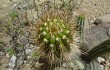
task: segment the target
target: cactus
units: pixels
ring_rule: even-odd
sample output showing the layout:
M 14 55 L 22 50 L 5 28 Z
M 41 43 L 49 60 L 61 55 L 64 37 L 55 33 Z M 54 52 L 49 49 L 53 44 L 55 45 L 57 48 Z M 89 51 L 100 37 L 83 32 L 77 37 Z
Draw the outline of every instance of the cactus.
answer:
M 85 19 L 84 15 L 80 14 L 82 15 L 80 15 L 77 17 L 77 21 L 78 25 L 76 26 L 78 26 L 78 30 L 80 35 L 84 35 L 81 33 L 84 33 L 84 27 Z
M 48 53 L 50 58 L 52 54 L 55 58 L 56 57 L 63 59 L 62 57 L 66 56 L 64 54 L 65 52 L 69 52 L 70 51 L 70 47 L 69 42 L 72 38 L 71 37 L 70 32 L 68 28 L 67 26 L 66 28 L 65 22 L 63 20 L 59 19 L 48 19 L 46 23 L 45 21 L 43 25 L 41 25 L 41 27 L 39 29 L 39 40 L 44 43 L 44 47 L 40 47 L 42 50 L 43 53 L 44 51 L 47 55 Z
M 54 66 L 55 64 L 55 66 L 61 64 L 61 63 L 71 61 L 71 56 L 69 54 L 71 51 L 71 49 L 74 53 L 76 57 L 76 52 L 78 51 L 78 47 L 75 47 L 71 44 L 75 44 L 77 43 L 73 40 L 72 36 L 76 31 L 76 23 L 74 23 L 73 19 L 66 19 L 64 18 L 68 16 L 66 15 L 67 13 L 57 10 L 58 11 L 49 11 L 49 13 L 47 13 L 41 16 L 40 20 L 37 21 L 37 26 L 35 26 L 36 29 L 34 30 L 36 34 L 34 38 L 36 40 L 37 44 L 39 47 L 37 48 L 37 52 L 40 58 L 38 59 L 42 59 L 42 58 L 46 60 L 44 61 L 47 61 L 46 65 L 47 63 L 50 65 L 47 65 L 51 67 L 50 68 Z M 71 48 L 72 46 L 72 50 Z M 51 68 L 50 70 L 52 70 Z
M 84 37 L 83 39 L 84 35 L 84 30 L 85 20 L 85 16 L 82 14 L 80 14 L 77 18 L 77 27 L 80 37 L 80 45 L 83 45 L 83 43 Z
M 47 22 L 44 23 L 39 29 L 40 34 L 38 35 L 40 35 L 39 38 L 44 44 L 45 46 L 46 47 L 42 48 L 44 52 L 45 51 L 47 53 L 51 52 L 52 53 L 57 57 L 61 58 L 59 57 L 62 57 L 58 55 L 62 52 L 60 51 L 65 52 L 69 52 L 70 51 L 70 47 L 68 43 L 70 42 L 68 41 L 72 38 L 70 38 L 71 36 L 69 32 L 69 30 L 65 25 L 63 20 L 57 19 L 48 19 Z

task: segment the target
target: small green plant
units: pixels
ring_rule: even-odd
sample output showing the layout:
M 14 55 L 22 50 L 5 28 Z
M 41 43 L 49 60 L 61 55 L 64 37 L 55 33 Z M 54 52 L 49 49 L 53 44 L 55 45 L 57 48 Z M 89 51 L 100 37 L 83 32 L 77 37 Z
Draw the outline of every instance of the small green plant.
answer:
M 47 22 L 44 23 L 39 29 L 39 40 L 43 42 L 44 43 L 44 47 L 41 47 L 42 50 L 45 51 L 46 54 L 52 53 L 52 55 L 54 55 L 56 57 L 60 58 L 65 55 L 62 54 L 65 52 L 69 52 L 70 50 L 70 45 L 68 44 L 71 39 L 70 31 L 69 30 L 66 26 L 63 20 L 59 19 L 48 19 Z
M 14 53 L 15 53 L 13 49 L 14 48 L 9 48 L 7 51 L 11 57 Z
M 77 21 L 78 25 L 77 23 L 78 29 L 78 31 L 81 33 L 83 33 L 84 28 L 83 30 L 84 27 L 85 19 L 84 15 L 80 15 L 77 17 Z
M 78 49 L 78 48 L 73 46 L 74 45 L 71 45 L 75 43 L 72 37 L 72 33 L 73 35 L 76 31 L 76 23 L 73 23 L 75 22 L 71 19 L 66 18 L 68 19 L 66 19 L 64 18 L 68 16 L 66 12 L 63 12 L 59 10 L 55 11 L 49 11 L 49 13 L 47 13 L 41 16 L 41 21 L 37 21 L 37 26 L 35 26 L 36 30 L 33 30 L 37 32 L 33 32 L 30 34 L 35 33 L 36 33 L 36 36 L 34 38 L 36 41 L 38 46 L 39 46 L 37 50 L 38 55 L 39 59 L 43 60 L 42 62 L 48 66 L 50 66 L 48 70 L 53 70 L 51 69 L 58 65 L 60 65 L 64 62 L 72 61 L 71 60 L 71 56 L 69 55 L 71 51 L 72 50 L 74 49 L 74 54 L 79 50 L 75 50 L 76 48 Z M 46 63 L 43 61 L 47 61 Z
M 12 22 L 17 16 L 18 18 L 18 12 L 14 11 L 12 11 L 10 15 L 11 19 Z
M 79 34 L 81 38 L 80 41 L 81 41 L 80 44 L 84 43 L 83 42 L 84 30 L 85 20 L 85 16 L 82 14 L 80 14 L 77 18 L 77 27 Z
M 32 58 L 35 59 L 39 56 L 37 52 L 33 52 L 32 54 Z

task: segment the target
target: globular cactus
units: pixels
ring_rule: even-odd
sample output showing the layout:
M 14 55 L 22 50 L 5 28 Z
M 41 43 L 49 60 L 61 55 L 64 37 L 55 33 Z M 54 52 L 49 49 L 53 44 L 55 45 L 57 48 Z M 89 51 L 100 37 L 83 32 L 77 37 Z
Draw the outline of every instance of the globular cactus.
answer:
M 51 53 L 55 54 L 53 55 L 60 58 L 61 57 L 63 56 L 63 52 L 69 52 L 70 50 L 69 42 L 71 38 L 71 36 L 69 30 L 66 26 L 64 21 L 60 19 L 48 19 L 47 22 L 44 23 L 39 29 L 40 33 L 39 36 L 39 40 L 40 40 L 44 43 L 45 47 L 42 47 L 42 50 L 46 52 L 44 53 L 48 53 L 47 54 L 51 52 Z M 60 55 L 61 53 L 61 56 Z
M 76 54 L 78 50 L 79 51 L 78 47 L 72 45 L 77 43 L 73 40 L 73 39 L 72 35 L 77 31 L 76 28 L 76 23 L 74 23 L 73 19 L 67 18 L 65 17 L 69 16 L 64 12 L 58 10 L 56 11 L 50 11 L 47 13 L 41 16 L 41 17 L 37 22 L 37 26 L 35 32 L 36 30 L 35 34 L 36 32 L 35 41 L 36 39 L 38 44 L 37 45 L 39 46 L 37 50 L 37 54 L 38 53 L 40 58 L 38 59 L 40 59 L 44 58 L 42 59 L 48 62 L 44 62 L 43 60 L 44 63 L 48 63 L 48 67 L 50 64 L 50 68 L 57 65 L 61 65 L 63 62 L 74 61 L 70 59 L 72 58 L 71 57 L 70 52 L 72 51 L 76 58 Z M 74 57 L 73 55 L 72 57 Z M 52 70 L 51 68 L 50 70 Z
M 43 51 L 41 52 L 43 52 L 50 58 L 52 58 L 48 61 L 53 62 L 57 59 L 57 58 L 63 60 L 65 56 L 65 52 L 66 53 L 70 52 L 70 47 L 69 42 L 72 41 L 72 37 L 70 33 L 69 29 L 65 24 L 65 22 L 61 19 L 48 19 L 46 23 L 45 21 L 44 24 L 40 26 L 39 31 L 39 37 L 38 35 L 39 38 L 37 39 L 43 43 L 43 46 L 39 48 Z

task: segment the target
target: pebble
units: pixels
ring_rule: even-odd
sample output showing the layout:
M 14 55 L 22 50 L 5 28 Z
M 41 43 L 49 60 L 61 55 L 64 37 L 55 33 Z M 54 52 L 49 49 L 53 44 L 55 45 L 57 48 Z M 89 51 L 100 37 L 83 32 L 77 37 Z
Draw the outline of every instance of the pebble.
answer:
M 10 56 L 8 52 L 6 55 L 6 57 L 8 57 L 9 59 Z
M 33 51 L 30 49 L 26 49 L 25 53 L 26 51 L 26 54 L 29 54 Z
M 15 55 L 13 55 L 10 59 L 9 66 L 10 68 L 14 68 L 16 62 L 16 58 L 17 59 Z
M 97 58 L 97 59 L 99 63 L 104 62 L 106 60 L 104 58 L 100 57 Z
M 18 60 L 17 61 L 17 65 L 19 66 L 24 62 L 22 61 L 24 60 L 20 59 Z

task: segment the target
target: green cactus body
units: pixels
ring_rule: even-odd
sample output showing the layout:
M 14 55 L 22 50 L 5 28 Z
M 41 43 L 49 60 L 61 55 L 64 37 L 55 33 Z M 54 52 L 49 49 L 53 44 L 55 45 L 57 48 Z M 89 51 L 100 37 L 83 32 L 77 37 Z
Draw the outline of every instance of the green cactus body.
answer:
M 50 9 L 50 11 L 43 15 L 42 15 L 40 19 L 39 20 L 38 19 L 35 27 L 36 29 L 36 33 L 34 37 L 35 41 L 36 41 L 36 45 L 38 45 L 38 47 L 36 51 L 39 55 L 39 60 L 41 59 L 42 61 L 38 61 L 45 64 L 51 67 L 49 67 L 50 69 L 48 70 L 53 70 L 50 68 L 56 66 L 56 67 L 61 65 L 62 64 L 66 62 L 68 62 L 72 61 L 72 57 L 74 56 L 74 59 L 76 56 L 77 58 L 76 53 L 79 53 L 79 47 L 75 40 L 73 40 L 73 36 L 76 32 L 77 34 L 76 23 L 73 19 L 75 18 L 69 18 L 71 19 L 65 18 L 69 15 L 65 12 L 67 11 L 64 12 L 60 10 L 55 11 L 51 11 Z M 75 55 L 71 56 L 71 52 L 73 52 Z M 31 32 L 34 36 L 33 32 L 35 31 Z M 46 61 L 48 62 L 43 62 Z M 75 46 L 76 45 L 78 46 Z
M 43 46 L 45 47 L 40 47 L 40 49 L 44 50 L 40 52 L 44 52 L 46 56 L 47 55 L 50 55 L 47 59 L 50 58 L 54 57 L 52 58 L 57 59 L 63 60 L 65 57 L 65 53 L 71 52 L 70 51 L 70 45 L 68 41 L 72 41 L 71 35 L 69 30 L 66 26 L 65 22 L 63 20 L 59 19 L 47 19 L 47 21 L 42 24 L 39 29 L 39 36 L 40 34 L 39 39 L 44 45 Z M 52 60 L 51 58 L 50 62 Z M 51 53 L 52 55 L 49 54 Z
M 66 27 L 64 22 L 62 21 L 64 20 L 54 19 L 48 19 L 47 22 L 46 22 L 42 25 L 41 26 L 39 29 L 40 33 L 40 38 L 39 39 L 43 42 L 44 42 L 46 46 L 44 47 L 48 47 L 51 49 L 47 51 L 49 51 L 53 50 L 53 52 L 59 53 L 56 51 L 62 49 L 60 47 L 64 46 L 63 47 L 65 48 L 61 50 L 67 50 L 67 47 L 69 50 L 69 42 L 68 44 L 67 39 L 70 39 L 66 37 L 70 36 L 69 29 L 66 28 L 68 27 Z M 53 54 L 57 56 L 60 54 Z
M 83 33 L 84 28 L 83 30 L 84 26 L 85 19 L 84 15 L 79 15 L 77 19 L 78 23 L 78 29 L 81 35 L 81 33 Z
M 84 15 L 80 14 L 82 15 L 80 15 L 77 17 L 77 21 L 78 25 L 77 23 L 77 29 L 79 33 L 80 37 L 80 45 L 83 45 L 84 35 L 84 27 L 85 29 L 84 24 L 85 26 L 84 22 L 85 24 L 85 19 Z

